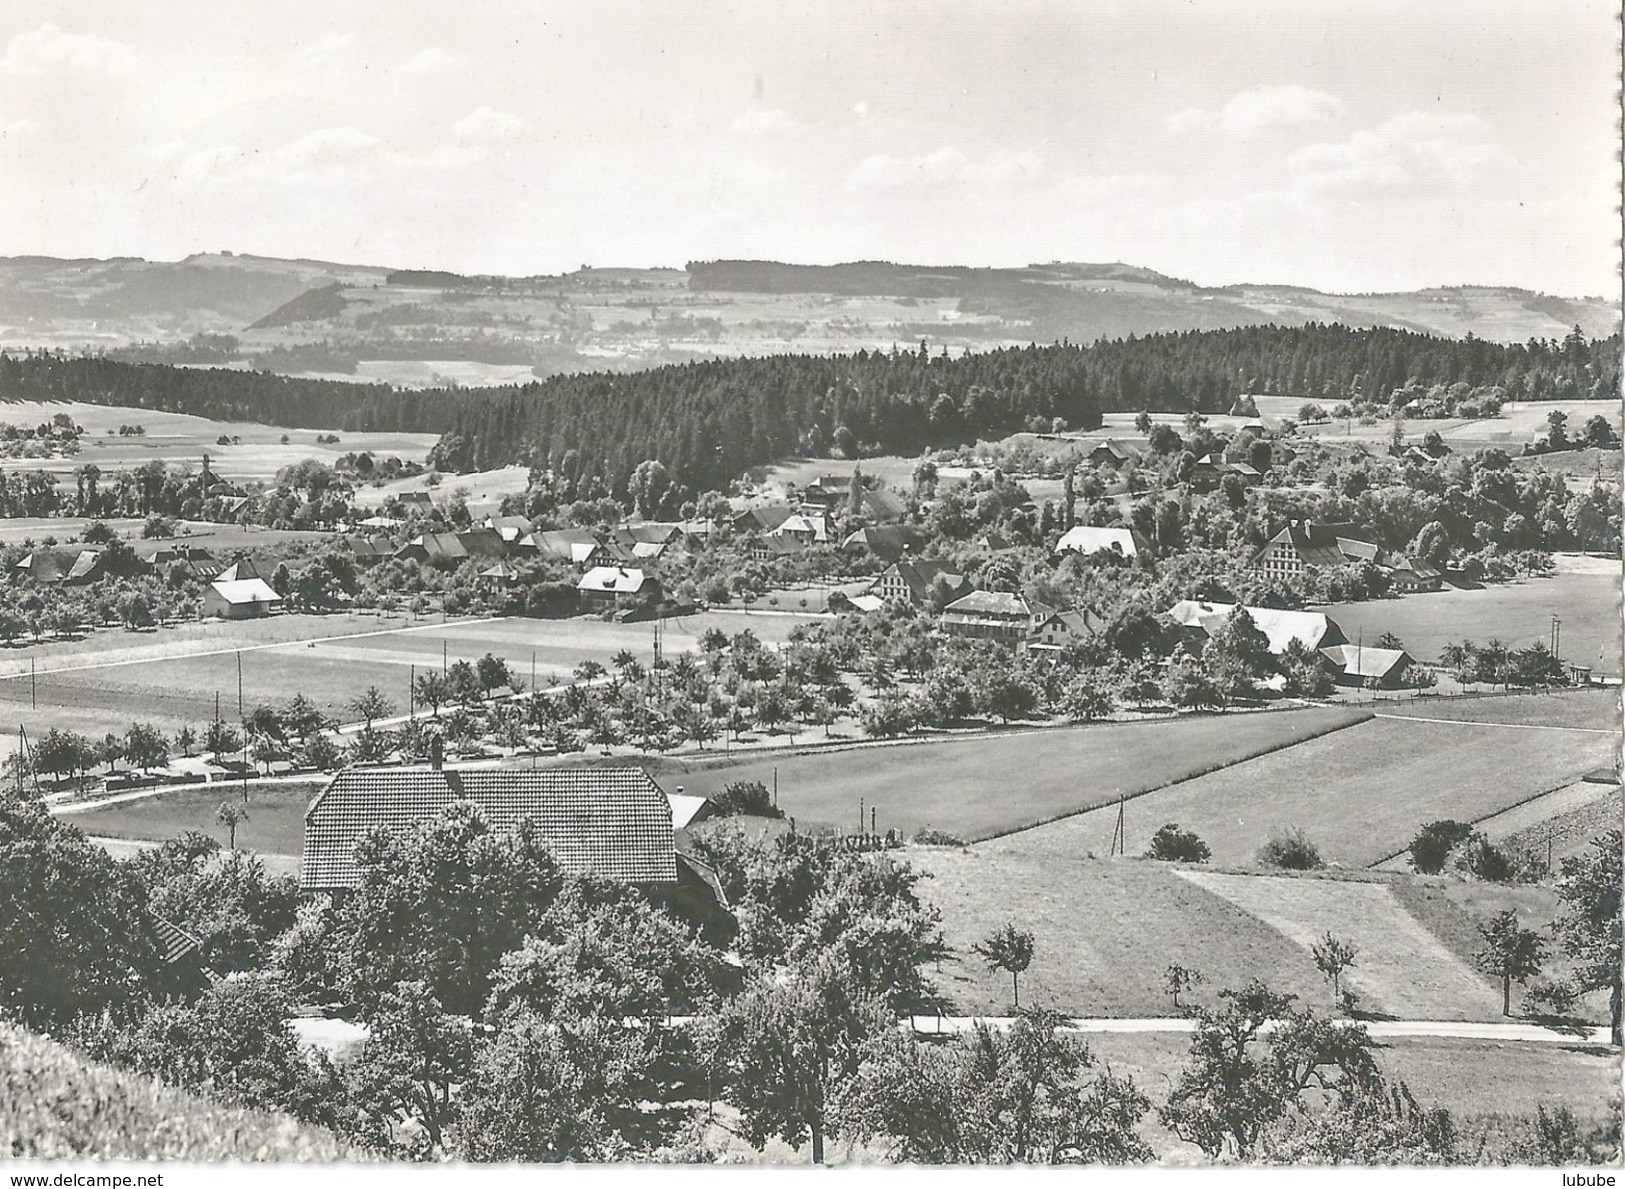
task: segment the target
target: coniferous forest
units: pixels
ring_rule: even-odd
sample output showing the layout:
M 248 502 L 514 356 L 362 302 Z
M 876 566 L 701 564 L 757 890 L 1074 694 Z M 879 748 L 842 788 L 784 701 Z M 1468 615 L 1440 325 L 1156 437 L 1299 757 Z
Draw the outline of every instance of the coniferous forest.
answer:
M 571 468 L 580 478 L 595 474 L 620 493 L 640 461 L 658 458 L 679 482 L 698 490 L 721 487 L 746 469 L 793 452 L 859 457 L 877 453 L 915 453 L 1060 421 L 1070 428 L 1091 428 L 1109 411 L 1223 411 L 1240 392 L 1301 396 L 1307 400 L 1384 402 L 1393 390 L 1413 384 L 1495 388 L 1503 400 L 1610 398 L 1620 390 L 1620 335 L 1590 342 L 1577 331 L 1563 340 L 1507 345 L 1475 339 L 1453 340 L 1406 331 L 1316 324 L 1163 334 L 1078 345 L 1029 346 L 953 356 L 920 348 L 837 356 L 787 355 L 703 361 L 630 374 L 590 373 L 558 376 L 515 388 L 412 391 L 242 371 L 191 369 L 52 354 L 0 355 L 0 400 L 77 400 L 303 428 L 440 433 L 433 463 L 446 470 L 474 470 L 514 463 Z

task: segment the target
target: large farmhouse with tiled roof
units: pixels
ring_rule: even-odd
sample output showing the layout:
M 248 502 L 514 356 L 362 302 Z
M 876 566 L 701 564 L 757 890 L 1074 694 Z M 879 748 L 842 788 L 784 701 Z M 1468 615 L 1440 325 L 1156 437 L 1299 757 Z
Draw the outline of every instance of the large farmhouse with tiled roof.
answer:
M 665 793 L 648 774 L 637 768 L 446 769 L 427 767 L 383 769 L 350 768 L 339 773 L 307 809 L 300 884 L 305 891 L 338 891 L 356 886 L 359 872 L 353 854 L 355 843 L 374 825 L 403 830 L 435 817 L 456 801 L 476 803 L 494 830 L 507 833 L 527 818 L 564 870 L 637 884 L 672 884 L 678 879 L 670 806 Z
M 1442 582 L 1439 572 L 1426 564 L 1380 546 L 1365 538 L 1361 529 L 1351 524 L 1321 524 L 1293 519 L 1254 555 L 1248 568 L 1265 579 L 1286 579 L 1302 575 L 1310 570 L 1369 562 L 1387 573 L 1395 588 L 1405 590 L 1437 589 Z
M 338 773 L 306 810 L 300 881 L 302 891 L 343 896 L 360 884 L 360 873 L 354 845 L 373 827 L 410 831 L 460 801 L 473 802 L 496 833 L 512 832 L 525 820 L 565 873 L 634 884 L 655 900 L 714 935 L 731 935 L 734 927 L 714 872 L 677 850 L 672 802 L 656 781 L 639 768 L 446 769 L 435 766 L 380 769 L 351 768 Z

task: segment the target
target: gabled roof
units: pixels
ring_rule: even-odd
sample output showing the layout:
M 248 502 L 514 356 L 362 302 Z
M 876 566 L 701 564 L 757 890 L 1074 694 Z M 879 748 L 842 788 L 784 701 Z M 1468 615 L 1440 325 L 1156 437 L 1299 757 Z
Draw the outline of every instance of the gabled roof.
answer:
M 1035 634 L 1051 627 L 1058 627 L 1074 635 L 1081 636 L 1094 633 L 1100 629 L 1102 625 L 1098 617 L 1086 609 L 1053 611 L 1036 622 L 1033 630 Z
M 199 940 L 164 917 L 154 915 L 152 933 L 157 946 L 159 959 L 166 966 L 173 965 L 186 957 L 200 952 L 201 944 Z
M 906 511 L 906 505 L 903 500 L 891 492 L 881 489 L 865 489 L 860 501 L 862 514 L 876 521 L 891 521 L 902 517 Z
M 706 797 L 681 793 L 668 793 L 667 796 L 672 815 L 672 825 L 674 830 L 680 830 L 695 822 L 713 816 L 714 804 Z
M 1270 652 L 1280 654 L 1294 638 L 1312 650 L 1341 643 L 1346 639 L 1338 623 L 1322 613 L 1285 610 L 1247 606 L 1246 610 L 1258 628 L 1268 638 Z M 1193 600 L 1184 600 L 1175 604 L 1167 614 L 1182 627 L 1200 630 L 1210 637 L 1223 626 L 1235 608 L 1234 604 Z
M 502 541 L 510 544 L 518 541 L 533 531 L 533 524 L 528 518 L 521 516 L 493 516 L 485 517 L 484 527 L 498 534 Z
M 584 529 L 563 529 L 534 532 L 517 542 L 521 548 L 533 548 L 542 554 L 568 560 L 576 564 L 584 564 L 601 546 L 595 535 Z
M 210 586 L 223 600 L 232 605 L 245 605 L 257 603 L 276 604 L 282 602 L 282 597 L 267 583 L 259 578 L 231 580 L 216 579 Z
M 59 582 L 71 572 L 80 554 L 80 549 L 47 549 L 37 550 L 27 555 L 14 564 L 13 569 L 42 582 Z
M 848 535 L 842 542 L 842 547 L 863 546 L 882 558 L 897 558 L 907 550 L 923 545 L 926 539 L 924 532 L 912 525 L 889 524 L 863 527 Z
M 886 577 L 895 576 L 901 579 L 908 589 L 912 600 L 916 602 L 923 602 L 929 593 L 931 585 L 940 575 L 958 587 L 966 581 L 963 576 L 948 569 L 949 563 L 940 560 L 903 558 L 896 562 L 880 575 L 870 584 L 869 591 L 873 592 Z
M 1290 542 L 1305 565 L 1333 567 L 1364 560 L 1374 560 L 1380 548 L 1365 538 L 1361 529 L 1351 524 L 1318 524 L 1306 521 L 1296 521 L 1289 524 L 1273 537 L 1255 557 L 1255 562 L 1269 546 L 1279 542 Z
M 467 556 L 495 558 L 504 556 L 506 552 L 504 539 L 497 531 L 485 529 L 476 529 L 455 534 L 456 540 Z
M 1031 609 L 1026 601 L 1020 596 L 1013 593 L 976 590 L 945 606 L 944 615 L 1016 617 L 1031 618 Z
M 1411 664 L 1412 658 L 1405 651 L 1344 643 L 1320 648 L 1319 652 L 1340 669 L 1346 676 L 1379 679 L 1385 678 L 1396 669 Z
M 636 883 L 671 883 L 677 878 L 670 805 L 662 788 L 640 768 L 569 768 L 456 770 L 412 769 L 348 769 L 337 774 L 306 812 L 300 883 L 307 889 L 354 887 L 360 876 L 352 854 L 356 843 L 373 825 L 403 831 L 437 815 L 459 799 L 475 802 L 494 831 L 511 834 L 526 818 L 565 871 Z
M 811 516 L 800 513 L 794 513 L 766 535 L 773 536 L 798 536 L 805 537 L 816 543 L 822 543 L 828 540 L 828 521 L 823 515 Z
M 76 557 L 72 566 L 62 579 L 63 583 L 72 584 L 88 582 L 100 575 L 102 558 L 101 553 L 95 550 L 83 550 Z
M 654 577 L 643 570 L 611 566 L 597 566 L 587 571 L 578 582 L 578 591 L 626 594 L 640 592 Z
M 1108 438 L 1094 445 L 1090 452 L 1090 458 L 1103 453 L 1119 461 L 1127 461 L 1138 457 L 1137 452 L 1125 447 L 1112 438 Z
M 1144 545 L 1132 528 L 1077 525 L 1069 529 L 1059 539 L 1055 548 L 1055 553 L 1074 552 L 1086 555 L 1106 550 L 1130 559 L 1137 556 Z
M 787 505 L 766 505 L 745 510 L 733 519 L 733 525 L 737 530 L 767 532 L 777 528 L 796 511 Z
M 461 559 L 470 555 L 457 533 L 424 533 L 410 539 L 397 552 L 397 556 L 405 556 L 421 552 L 427 559 L 440 558 Z
M 506 559 L 500 559 L 492 565 L 480 571 L 480 577 L 489 578 L 505 581 L 512 581 L 518 578 L 519 573 Z
M 217 581 L 230 582 L 249 579 L 262 579 L 264 576 L 252 560 L 243 556 L 215 575 Z

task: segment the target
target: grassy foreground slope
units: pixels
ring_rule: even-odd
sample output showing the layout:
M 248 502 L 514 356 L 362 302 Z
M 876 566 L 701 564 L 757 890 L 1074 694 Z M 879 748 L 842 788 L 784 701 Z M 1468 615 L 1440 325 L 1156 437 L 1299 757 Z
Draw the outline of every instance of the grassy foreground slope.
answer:
M 227 1107 L 88 1060 L 51 1041 L 10 1026 L 0 1025 L 0 1156 L 18 1159 L 76 1159 L 221 1161 L 226 1160 L 329 1162 L 366 1158 L 327 1131 L 303 1125 L 287 1117 Z

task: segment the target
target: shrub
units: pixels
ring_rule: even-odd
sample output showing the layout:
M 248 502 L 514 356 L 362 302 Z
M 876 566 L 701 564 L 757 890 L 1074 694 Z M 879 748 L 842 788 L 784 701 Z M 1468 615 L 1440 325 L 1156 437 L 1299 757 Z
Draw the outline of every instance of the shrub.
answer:
M 1411 866 L 1417 873 L 1433 875 L 1441 873 L 1452 850 L 1473 833 L 1472 827 L 1465 823 L 1446 819 L 1426 823 L 1413 838 L 1409 848 Z
M 782 818 L 784 812 L 772 804 L 771 795 L 766 785 L 759 781 L 735 781 L 728 784 L 721 793 L 712 798 L 712 803 L 717 816 L 743 815 Z
M 1210 848 L 1194 832 L 1181 830 L 1178 823 L 1167 823 L 1155 833 L 1145 857 L 1162 861 L 1203 863 L 1211 857 Z
M 1515 881 L 1520 873 L 1518 864 L 1514 857 L 1497 847 L 1477 831 L 1470 831 L 1469 835 L 1452 851 L 1454 868 L 1463 874 L 1487 882 L 1505 883 Z
M 1573 984 L 1566 981 L 1541 979 L 1533 983 L 1527 988 L 1523 1002 L 1522 1009 L 1525 1015 L 1536 1017 L 1566 1017 L 1571 1013 L 1579 998 L 1579 991 Z
M 1257 856 L 1261 864 L 1288 870 L 1309 870 L 1322 868 L 1324 863 L 1316 847 L 1300 829 L 1294 828 L 1286 832 L 1273 835 L 1260 849 Z
M 915 844 L 933 846 L 962 846 L 966 845 L 965 841 L 958 836 L 948 832 L 929 827 L 921 827 L 914 835 L 912 840 Z

